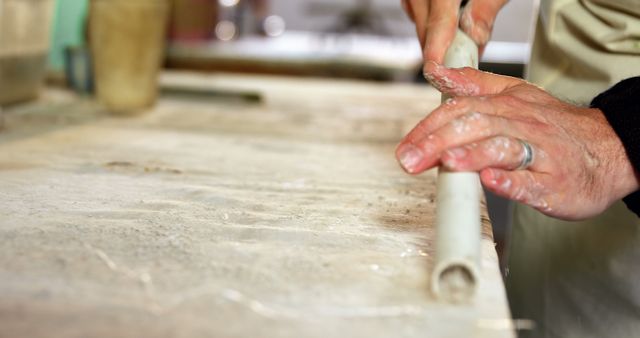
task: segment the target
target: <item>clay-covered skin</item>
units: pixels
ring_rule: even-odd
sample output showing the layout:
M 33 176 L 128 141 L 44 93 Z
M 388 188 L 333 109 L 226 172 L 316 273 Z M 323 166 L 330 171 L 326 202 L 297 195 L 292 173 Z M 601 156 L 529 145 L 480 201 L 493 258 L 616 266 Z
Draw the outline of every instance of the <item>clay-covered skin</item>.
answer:
M 619 139 L 600 110 L 575 106 L 555 98 L 540 88 L 523 80 L 479 71 L 471 68 L 449 69 L 429 61 L 425 68 L 438 79 L 432 82 L 439 90 L 454 97 L 443 103 L 417 125 L 402 141 L 397 149 L 396 156 L 407 173 L 417 174 L 441 164 L 454 171 L 479 171 L 484 186 L 499 195 L 531 206 L 550 216 L 571 220 L 583 219 L 599 214 L 615 201 L 638 189 L 638 181 Z M 528 142 L 533 148 L 534 157 L 532 165 L 526 170 L 515 170 L 522 161 L 523 147 L 519 139 Z
M 496 16 L 500 9 L 506 4 L 508 0 L 470 0 L 459 17 L 459 11 L 461 0 L 402 0 L 403 7 L 415 24 L 419 40 L 423 49 L 425 62 L 433 61 L 439 64 L 443 63 L 444 56 L 455 35 L 456 30 L 458 26 L 474 40 L 478 46 L 481 54 L 490 38 Z

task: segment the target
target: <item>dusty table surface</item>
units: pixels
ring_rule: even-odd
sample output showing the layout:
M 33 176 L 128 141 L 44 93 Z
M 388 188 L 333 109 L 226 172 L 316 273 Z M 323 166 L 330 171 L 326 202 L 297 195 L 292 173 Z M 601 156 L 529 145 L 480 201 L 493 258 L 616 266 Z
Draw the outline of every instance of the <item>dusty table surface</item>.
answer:
M 134 118 L 111 118 L 92 102 L 49 90 L 39 102 L 6 110 L 0 140 L 0 337 L 514 337 L 488 219 L 483 218 L 482 275 L 478 297 L 472 305 L 447 305 L 436 302 L 427 290 L 433 249 L 435 171 L 414 178 L 401 172 L 392 154 L 398 139 L 439 102 L 439 94 L 429 87 L 339 81 L 174 73 L 163 76 L 164 83 L 242 90 L 258 90 L 263 96 L 262 103 L 164 96 L 154 110 Z

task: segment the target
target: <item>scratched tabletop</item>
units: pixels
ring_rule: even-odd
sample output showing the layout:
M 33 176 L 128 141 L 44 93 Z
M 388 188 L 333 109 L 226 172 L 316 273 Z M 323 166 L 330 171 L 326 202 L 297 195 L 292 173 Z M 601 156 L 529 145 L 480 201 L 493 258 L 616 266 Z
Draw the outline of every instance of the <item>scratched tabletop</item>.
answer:
M 56 89 L 47 89 L 38 101 L 4 109 L 0 137 L 0 337 L 514 337 L 488 218 L 483 216 L 482 269 L 479 292 L 472 304 L 448 305 L 436 301 L 427 288 L 434 253 L 435 171 L 414 177 L 404 174 L 392 155 L 399 138 L 439 103 L 439 93 L 426 86 L 294 78 L 168 73 L 161 78 L 164 86 L 194 89 L 199 95 L 190 95 L 188 90 L 164 92 L 155 108 L 135 117 L 112 117 L 93 101 Z

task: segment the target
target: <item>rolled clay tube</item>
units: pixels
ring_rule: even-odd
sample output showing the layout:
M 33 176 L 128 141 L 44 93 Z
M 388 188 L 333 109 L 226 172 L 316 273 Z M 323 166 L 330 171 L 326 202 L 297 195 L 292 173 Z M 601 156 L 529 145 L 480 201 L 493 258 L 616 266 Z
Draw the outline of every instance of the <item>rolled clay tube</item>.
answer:
M 454 303 L 464 303 L 472 301 L 478 284 L 480 255 L 481 232 L 480 204 L 482 191 L 478 174 L 474 172 L 449 172 L 441 167 L 438 173 L 437 185 L 436 236 L 436 260 L 431 278 L 431 289 L 434 295 L 442 301 Z M 478 68 L 478 49 L 474 42 L 459 29 L 444 59 L 444 65 L 451 68 L 468 67 Z M 442 101 L 447 100 L 447 96 L 443 94 Z

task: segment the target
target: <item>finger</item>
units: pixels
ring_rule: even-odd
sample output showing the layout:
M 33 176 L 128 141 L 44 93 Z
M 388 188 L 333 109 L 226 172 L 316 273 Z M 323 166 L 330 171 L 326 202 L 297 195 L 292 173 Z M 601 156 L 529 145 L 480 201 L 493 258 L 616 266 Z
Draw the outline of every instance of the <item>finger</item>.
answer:
M 416 30 L 421 47 L 424 51 L 426 36 L 428 15 L 429 11 L 427 0 L 408 0 L 408 2 L 416 28 Z
M 496 16 L 502 7 L 506 4 L 507 0 L 472 0 L 465 8 L 461 16 L 460 23 L 461 29 L 467 33 L 483 51 L 485 45 L 488 43 Z
M 480 112 L 491 113 L 494 107 L 487 106 L 483 101 L 487 99 L 483 97 L 461 97 L 457 98 L 449 98 L 417 124 L 405 137 L 402 142 L 417 142 L 454 119 L 465 115 L 473 111 Z
M 443 62 L 444 56 L 454 37 L 458 26 L 458 13 L 461 0 L 432 0 L 429 4 L 428 16 L 426 28 L 426 39 L 424 49 L 424 53 L 425 61 L 432 61 L 440 64 Z
M 505 104 L 506 100 L 502 100 L 498 97 L 493 97 L 478 96 L 474 97 L 457 97 L 448 99 L 417 124 L 407 135 L 404 140 L 411 142 L 416 142 L 455 119 L 463 116 L 472 112 L 479 112 L 487 114 L 509 117 L 513 117 L 518 115 L 518 113 L 514 113 L 511 105 Z
M 409 0 L 401 0 L 401 5 L 404 11 L 410 19 L 410 20 L 415 21 L 413 12 L 411 6 L 408 1 Z
M 455 69 L 451 69 L 437 63 L 429 61 L 425 64 L 424 71 L 425 78 L 437 89 L 443 93 L 453 96 L 472 96 L 497 94 L 507 89 L 517 85 L 525 83 L 523 80 L 512 77 L 481 71 L 468 67 Z
M 469 143 L 478 142 L 484 139 L 502 134 L 519 133 L 521 121 L 511 121 L 503 117 L 489 115 L 477 113 L 470 113 L 453 120 L 431 134 L 416 142 L 405 142 L 400 145 L 397 150 L 397 156 L 401 165 L 408 173 L 415 174 L 422 172 L 435 166 L 440 163 L 441 154 L 448 149 L 461 146 Z
M 488 168 L 481 171 L 480 175 L 481 181 L 486 188 L 499 196 L 519 202 L 530 206 L 544 213 L 548 214 L 553 211 L 549 201 L 550 191 L 547 186 L 550 179 L 548 174 L 535 173 L 528 170 L 516 171 L 509 171 L 493 168 Z
M 441 157 L 441 162 L 448 168 L 455 171 L 480 171 L 488 167 L 510 170 L 517 169 L 522 163 L 524 159 L 525 153 L 524 145 L 518 140 L 514 138 L 503 136 L 496 136 L 482 141 L 446 150 Z M 535 158 L 530 167 L 531 170 L 535 171 L 538 164 Z M 534 147 L 531 146 L 533 151 L 535 152 Z

